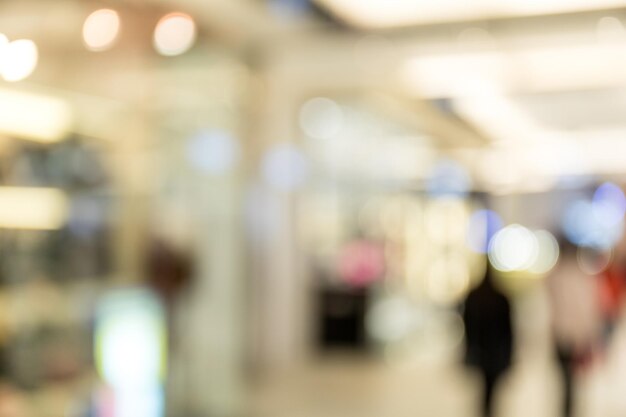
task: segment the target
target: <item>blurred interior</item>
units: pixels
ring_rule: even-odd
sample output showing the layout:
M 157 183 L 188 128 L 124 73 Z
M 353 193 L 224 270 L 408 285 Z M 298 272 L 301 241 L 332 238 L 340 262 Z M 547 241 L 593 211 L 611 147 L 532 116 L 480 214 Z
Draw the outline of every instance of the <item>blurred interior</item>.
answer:
M 544 282 L 557 261 L 562 235 L 579 245 L 578 260 L 584 273 L 596 275 L 623 258 L 626 154 L 626 0 L 438 0 L 146 0 L 142 1 L 4 0 L 0 6 L 0 114 L 0 417 L 138 417 L 477 416 L 478 381 L 462 364 L 464 329 L 459 307 L 467 293 L 482 280 L 488 256 L 513 307 L 516 347 L 514 365 L 502 384 L 498 416 L 556 416 L 560 389 L 551 349 L 549 308 Z M 611 345 L 579 385 L 579 416 L 608 417 L 626 414 L 626 330 L 618 319 Z

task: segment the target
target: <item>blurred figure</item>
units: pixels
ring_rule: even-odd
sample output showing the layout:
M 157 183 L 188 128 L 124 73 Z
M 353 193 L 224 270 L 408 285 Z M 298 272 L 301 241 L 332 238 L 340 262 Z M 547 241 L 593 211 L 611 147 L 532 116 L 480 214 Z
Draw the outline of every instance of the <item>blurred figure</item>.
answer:
M 589 362 L 591 358 L 594 347 L 599 340 L 601 332 L 600 292 L 595 277 L 584 273 L 577 264 L 577 247 L 564 241 L 561 245 L 561 255 L 559 263 L 547 280 L 548 292 L 551 311 L 551 324 L 555 349 L 563 386 L 562 415 L 566 417 L 572 417 L 574 410 L 575 394 L 574 374 L 576 367 Z
M 501 377 L 507 371 L 511 364 L 513 345 L 513 337 L 511 311 L 509 300 L 494 284 L 492 270 L 489 266 L 481 284 L 470 292 L 465 301 L 463 316 L 466 335 L 466 354 L 465 359 L 467 364 L 477 368 L 484 382 L 484 392 L 482 406 L 482 412 L 485 417 L 490 417 L 494 415 L 494 392 Z
M 610 344 L 614 332 L 618 324 L 620 318 L 626 292 L 624 275 L 624 260 L 618 259 L 617 256 L 611 259 L 608 266 L 599 276 L 600 307 L 602 316 L 602 349 L 606 350 Z
M 188 285 L 193 273 L 193 263 L 190 255 L 164 240 L 157 238 L 151 238 L 147 252 L 144 267 L 145 274 L 147 281 L 150 285 L 162 298 L 169 308 L 172 308 L 177 295 Z

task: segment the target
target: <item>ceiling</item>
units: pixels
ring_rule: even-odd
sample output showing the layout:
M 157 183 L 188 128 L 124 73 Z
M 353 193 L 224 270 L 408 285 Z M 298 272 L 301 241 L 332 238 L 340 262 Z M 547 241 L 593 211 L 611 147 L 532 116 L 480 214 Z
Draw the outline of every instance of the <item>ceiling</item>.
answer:
M 517 148 L 528 139 L 535 143 L 549 137 L 584 145 L 589 155 L 596 155 L 595 165 L 602 165 L 603 154 L 621 145 L 622 132 L 626 132 L 626 78 L 626 0 L 584 1 L 481 1 L 482 12 L 463 10 L 461 0 L 449 0 L 428 4 L 415 0 L 396 0 L 394 6 L 427 11 L 418 19 L 389 19 L 383 24 L 353 17 L 372 16 L 371 10 L 383 10 L 379 0 L 318 0 L 311 6 L 300 0 L 182 0 L 108 1 L 105 6 L 119 9 L 124 22 L 123 41 L 115 50 L 97 55 L 84 50 L 79 33 L 85 17 L 104 3 L 72 0 L 0 2 L 0 26 L 10 38 L 29 37 L 40 45 L 41 65 L 28 83 L 63 88 L 108 97 L 123 98 L 143 77 L 146 68 L 161 69 L 176 65 L 205 66 L 216 49 L 238 57 L 297 103 L 309 96 L 368 92 L 384 98 L 380 109 L 416 130 L 423 130 L 440 139 L 440 146 L 459 148 Z M 200 40 L 193 51 L 176 59 L 159 57 L 151 48 L 151 33 L 160 15 L 179 9 L 193 15 L 199 25 Z M 107 75 L 108 82 L 94 83 L 100 73 Z M 618 169 L 620 160 L 612 162 L 612 169 Z M 626 172 L 626 158 L 619 172 Z M 595 141 L 603 148 L 592 148 Z

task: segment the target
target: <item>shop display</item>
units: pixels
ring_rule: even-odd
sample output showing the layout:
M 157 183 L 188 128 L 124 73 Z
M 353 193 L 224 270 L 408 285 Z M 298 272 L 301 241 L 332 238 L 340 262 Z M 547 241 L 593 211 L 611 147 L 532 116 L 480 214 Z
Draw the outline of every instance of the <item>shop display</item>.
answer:
M 38 398 L 46 393 L 49 386 L 72 386 L 76 392 L 76 384 L 89 384 L 93 370 L 91 333 L 93 319 L 90 305 L 112 271 L 111 211 L 115 200 L 106 166 L 105 155 L 88 138 L 74 137 L 61 142 L 48 145 L 34 144 L 24 141 L 15 141 L 0 155 L 0 187 L 29 190 L 33 189 L 50 190 L 61 193 L 67 201 L 68 209 L 67 219 L 60 227 L 48 230 L 37 230 L 37 225 L 17 224 L 13 227 L 6 223 L 0 230 L 0 291 L 2 316 L 0 327 L 0 370 L 3 379 L 16 389 Z M 37 207 L 43 212 L 48 207 Z

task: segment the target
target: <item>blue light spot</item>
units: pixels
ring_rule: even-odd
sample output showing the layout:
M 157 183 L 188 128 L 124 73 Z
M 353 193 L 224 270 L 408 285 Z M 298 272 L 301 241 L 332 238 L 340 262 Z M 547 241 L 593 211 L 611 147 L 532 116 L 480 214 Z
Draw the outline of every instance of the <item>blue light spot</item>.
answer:
M 239 159 L 239 147 L 237 142 L 229 133 L 221 131 L 202 131 L 190 139 L 187 145 L 186 154 L 191 165 L 199 171 L 215 174 L 223 174 L 232 169 Z
M 483 254 L 487 252 L 491 239 L 503 226 L 502 220 L 498 214 L 491 210 L 478 210 L 471 215 L 468 224 L 467 243 L 472 251 Z
M 428 181 L 427 188 L 429 194 L 435 197 L 464 197 L 469 193 L 472 184 L 469 175 L 463 167 L 454 161 L 448 160 L 443 160 L 436 165 Z

